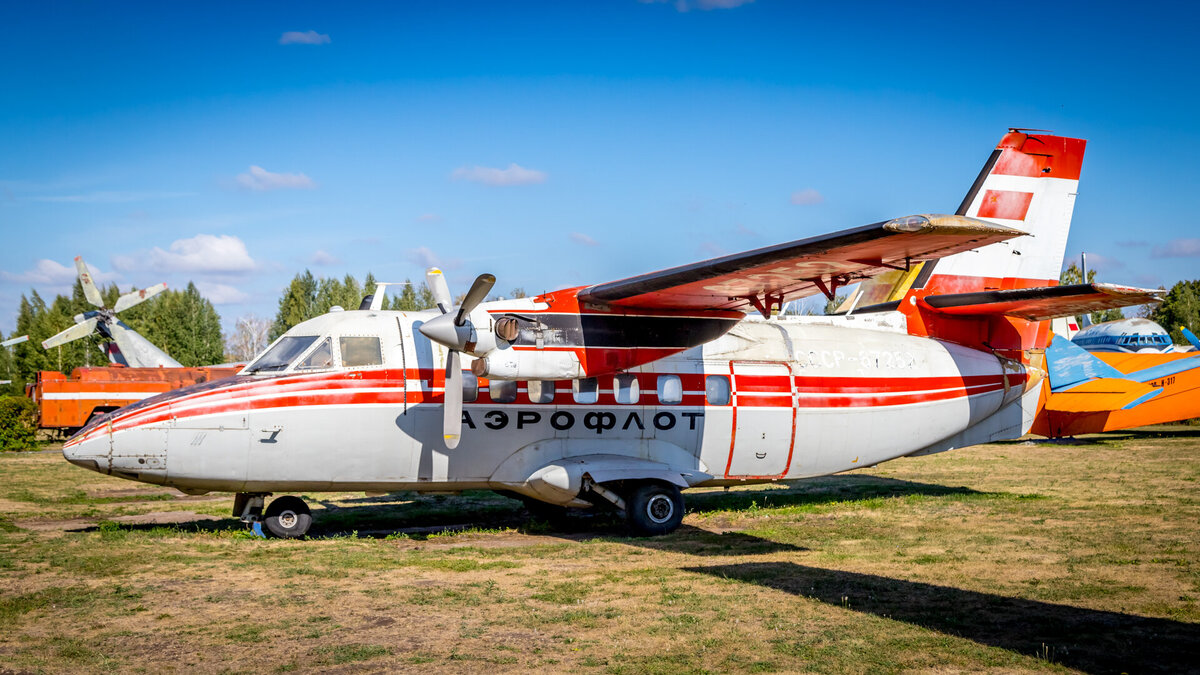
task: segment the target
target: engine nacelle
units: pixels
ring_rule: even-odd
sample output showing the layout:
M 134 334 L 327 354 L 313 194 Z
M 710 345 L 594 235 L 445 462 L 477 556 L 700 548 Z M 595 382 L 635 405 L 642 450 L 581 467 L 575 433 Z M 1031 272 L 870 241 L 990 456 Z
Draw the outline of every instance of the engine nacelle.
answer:
M 505 349 L 495 351 L 473 362 L 471 369 L 476 376 L 500 380 L 556 380 L 581 379 L 589 376 L 575 351 L 543 350 L 532 351 L 526 350 Z

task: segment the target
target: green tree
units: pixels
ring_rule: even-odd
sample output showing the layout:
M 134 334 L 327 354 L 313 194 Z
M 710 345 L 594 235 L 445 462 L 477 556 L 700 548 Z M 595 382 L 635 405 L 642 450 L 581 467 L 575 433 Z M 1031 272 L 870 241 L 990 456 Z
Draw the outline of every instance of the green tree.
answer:
M 318 286 L 318 282 L 308 269 L 304 273 L 296 275 L 280 299 L 279 306 L 272 328 L 270 339 L 274 340 L 295 325 L 316 315 L 315 311 Z
M 1074 285 L 1084 283 L 1081 268 L 1073 261 L 1060 273 L 1060 285 Z M 1115 309 L 1102 310 L 1091 313 L 1090 319 L 1093 324 L 1122 319 L 1124 315 L 1121 309 Z M 1088 270 L 1087 277 L 1087 283 L 1096 283 L 1096 270 Z
M 1152 312 L 1150 318 L 1168 330 L 1175 344 L 1187 344 L 1180 330 L 1180 326 L 1185 326 L 1195 333 L 1200 331 L 1200 279 L 1190 281 L 1181 281 L 1175 284 L 1163 299 L 1162 303 Z

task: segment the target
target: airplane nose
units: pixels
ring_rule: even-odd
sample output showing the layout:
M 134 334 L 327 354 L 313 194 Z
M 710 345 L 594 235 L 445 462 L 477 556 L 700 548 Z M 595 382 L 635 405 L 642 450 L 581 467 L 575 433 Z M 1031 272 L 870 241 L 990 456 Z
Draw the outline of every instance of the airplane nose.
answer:
M 65 443 L 62 450 L 64 459 L 77 466 L 102 473 L 107 473 L 110 446 L 108 434 L 98 434 L 85 438 L 73 437 Z

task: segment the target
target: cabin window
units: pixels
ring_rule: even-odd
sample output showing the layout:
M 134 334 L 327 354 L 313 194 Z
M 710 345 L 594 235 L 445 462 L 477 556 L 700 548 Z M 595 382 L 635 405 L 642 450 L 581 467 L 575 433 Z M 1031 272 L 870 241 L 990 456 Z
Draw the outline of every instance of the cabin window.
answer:
M 343 367 L 356 367 L 382 365 L 382 358 L 379 337 L 358 337 L 342 336 L 339 341 Z
M 492 402 L 501 403 L 510 403 L 515 401 L 517 393 L 517 382 L 510 380 L 497 380 L 493 379 L 489 381 L 489 396 Z
M 462 377 L 463 402 L 475 402 L 478 397 L 478 377 L 472 372 L 468 370 L 463 372 Z
M 660 404 L 679 404 L 682 400 L 682 385 L 679 376 L 675 375 L 663 375 L 658 377 L 658 387 L 657 391 Z
M 623 404 L 635 404 L 639 401 L 640 391 L 637 376 L 632 374 L 621 374 L 614 377 L 614 384 L 615 396 L 618 403 Z
M 555 394 L 555 386 L 553 381 L 527 381 L 527 390 L 529 397 L 531 403 L 553 403 Z
M 333 364 L 331 339 L 327 338 L 305 358 L 297 365 L 297 370 L 312 370 L 330 368 Z
M 247 368 L 246 373 L 267 372 L 276 372 L 284 370 L 295 358 L 306 350 L 317 340 L 317 336 L 287 336 L 282 338 L 272 347 Z
M 589 378 L 580 380 L 574 380 L 572 384 L 574 401 L 579 404 L 592 404 L 597 402 L 598 398 L 598 382 L 596 378 Z
M 730 382 L 728 377 L 721 375 L 710 375 L 706 377 L 706 400 L 709 405 L 727 405 L 730 401 L 731 393 Z

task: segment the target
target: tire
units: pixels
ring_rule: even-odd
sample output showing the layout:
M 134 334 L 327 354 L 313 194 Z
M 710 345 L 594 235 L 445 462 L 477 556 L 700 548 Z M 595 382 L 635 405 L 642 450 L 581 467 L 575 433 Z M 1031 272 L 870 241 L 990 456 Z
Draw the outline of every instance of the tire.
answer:
M 684 513 L 684 501 L 679 487 L 671 484 L 653 482 L 639 483 L 631 490 L 626 500 L 626 517 L 629 528 L 635 536 L 660 536 L 674 531 L 681 524 Z
M 280 538 L 291 539 L 303 537 L 307 533 L 312 521 L 310 510 L 303 500 L 294 496 L 285 496 L 274 499 L 264 512 L 263 521 L 266 529 L 272 536 Z

